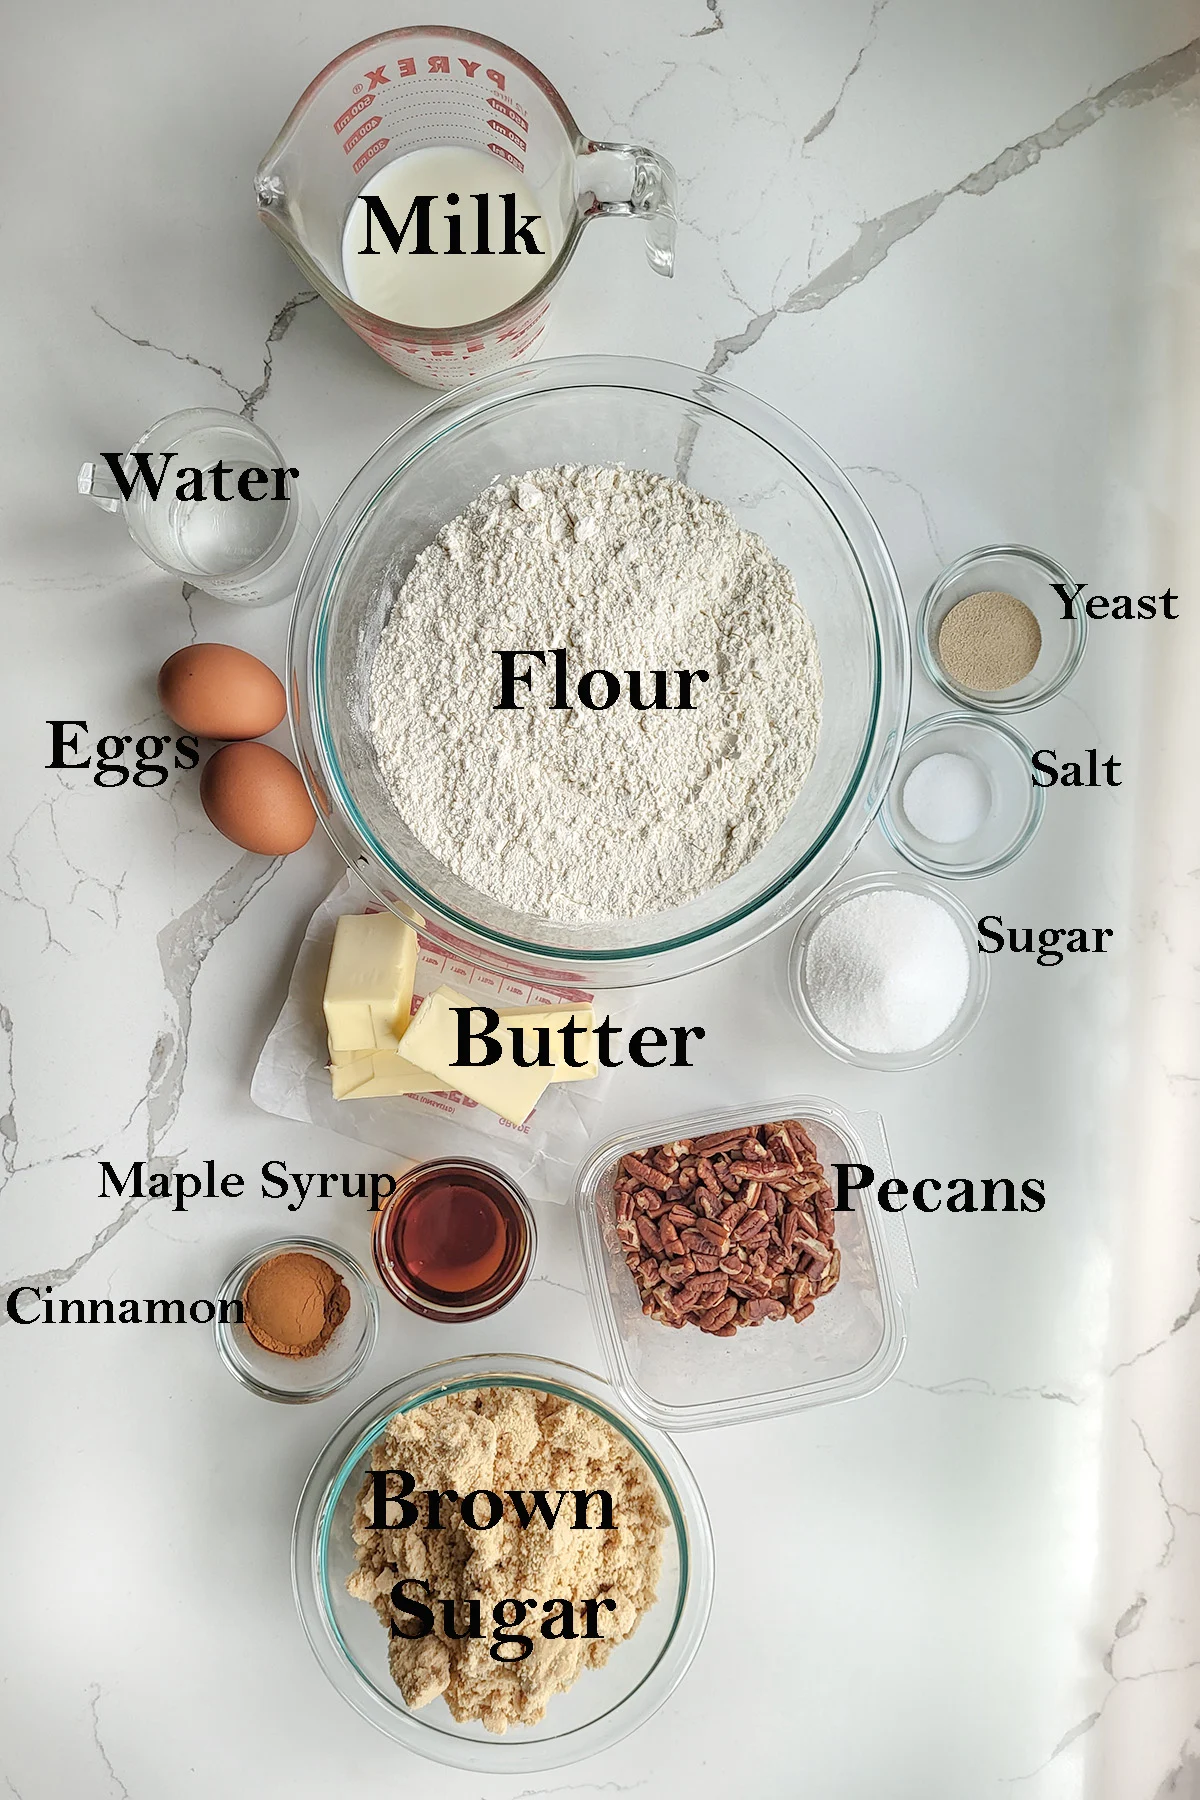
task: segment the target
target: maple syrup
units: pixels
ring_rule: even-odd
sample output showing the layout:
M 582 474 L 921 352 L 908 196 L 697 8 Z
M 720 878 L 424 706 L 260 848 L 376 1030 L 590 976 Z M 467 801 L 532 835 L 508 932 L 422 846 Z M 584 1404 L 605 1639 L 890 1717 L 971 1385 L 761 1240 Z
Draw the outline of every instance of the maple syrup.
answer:
M 396 1192 L 375 1219 L 373 1256 L 380 1276 L 391 1293 L 413 1311 L 430 1318 L 467 1320 L 486 1316 L 506 1304 L 524 1283 L 532 1264 L 537 1232 L 525 1197 L 503 1174 L 487 1165 L 466 1159 L 450 1159 L 422 1164 L 400 1179 Z

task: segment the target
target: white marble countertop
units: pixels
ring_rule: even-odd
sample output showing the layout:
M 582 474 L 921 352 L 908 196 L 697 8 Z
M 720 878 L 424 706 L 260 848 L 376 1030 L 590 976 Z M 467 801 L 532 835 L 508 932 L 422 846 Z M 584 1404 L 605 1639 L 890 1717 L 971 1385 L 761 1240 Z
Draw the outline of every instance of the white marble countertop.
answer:
M 183 1800 L 238 1789 L 291 1800 L 408 1784 L 426 1797 L 679 1792 L 892 1800 L 1180 1800 L 1200 1794 L 1200 1352 L 1195 770 L 1200 429 L 1195 180 L 1200 161 L 1200 42 L 1193 0 L 846 0 L 616 0 L 604 7 L 466 0 L 453 17 L 517 45 L 549 73 L 591 133 L 652 143 L 679 167 L 683 221 L 673 284 L 645 269 L 637 229 L 595 225 L 565 279 L 544 352 L 639 352 L 723 372 L 793 417 L 848 469 L 878 517 L 913 607 L 938 566 L 983 541 L 1033 542 L 1099 590 L 1173 587 L 1187 598 L 1176 626 L 1098 626 L 1069 693 L 1024 721 L 1038 743 L 1121 757 L 1120 791 L 1050 796 L 1042 834 L 1025 860 L 967 898 L 1018 923 L 1111 925 L 1118 935 L 1104 966 L 996 966 L 988 1014 L 962 1050 L 925 1073 L 884 1077 L 831 1064 L 799 1031 L 782 992 L 780 941 L 669 989 L 670 1015 L 707 1025 L 709 1056 L 691 1073 L 619 1074 L 605 1121 L 613 1129 L 706 1101 L 808 1090 L 883 1112 L 900 1171 L 1042 1175 L 1051 1201 L 1038 1216 L 914 1219 L 919 1282 L 905 1363 L 888 1387 L 860 1403 L 681 1440 L 711 1507 L 718 1557 L 714 1618 L 692 1672 L 654 1721 L 602 1758 L 533 1778 L 474 1777 L 416 1762 L 367 1727 L 327 1688 L 302 1637 L 289 1591 L 288 1538 L 297 1492 L 320 1446 L 351 1408 L 389 1377 L 460 1349 L 525 1349 L 599 1367 L 567 1208 L 545 1208 L 538 1276 L 497 1321 L 452 1333 L 387 1309 L 373 1363 L 347 1392 L 309 1408 L 269 1408 L 232 1383 L 207 1332 L 2 1330 L 0 1777 L 18 1800 Z M 67 0 L 6 20 L 4 572 L 7 757 L 0 859 L 4 1113 L 0 1277 L 86 1296 L 211 1291 L 240 1252 L 295 1222 L 258 1198 L 193 1206 L 99 1200 L 98 1159 L 358 1169 L 377 1161 L 363 1145 L 257 1113 L 246 1089 L 309 914 L 338 871 L 324 840 L 279 867 L 236 853 L 205 825 L 193 782 L 107 792 L 48 769 L 48 717 L 86 718 L 94 732 L 152 728 L 157 664 L 192 636 L 234 640 L 281 666 L 287 609 L 242 613 L 180 590 L 72 490 L 78 463 L 189 403 L 252 411 L 326 508 L 374 447 L 429 396 L 388 371 L 302 284 L 253 213 L 252 170 L 304 84 L 339 50 L 402 19 L 369 3 L 89 7 Z M 307 1203 L 304 1226 L 365 1252 L 364 1220 L 344 1203 Z M 854 866 L 894 862 L 874 830 Z M 937 709 L 918 680 L 914 718 Z

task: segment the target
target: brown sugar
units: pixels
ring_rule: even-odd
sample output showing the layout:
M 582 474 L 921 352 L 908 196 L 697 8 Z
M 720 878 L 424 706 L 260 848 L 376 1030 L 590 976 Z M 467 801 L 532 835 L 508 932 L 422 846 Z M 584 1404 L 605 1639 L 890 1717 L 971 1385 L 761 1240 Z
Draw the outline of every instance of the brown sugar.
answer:
M 656 1600 L 667 1521 L 651 1471 L 633 1446 L 602 1418 L 560 1395 L 529 1389 L 493 1387 L 448 1394 L 392 1418 L 372 1446 L 370 1471 L 391 1471 L 391 1493 L 415 1491 L 413 1523 L 405 1525 L 397 1506 L 387 1508 L 388 1525 L 375 1524 L 374 1482 L 369 1471 L 359 1492 L 353 1526 L 358 1568 L 346 1583 L 350 1594 L 373 1605 L 389 1635 L 388 1664 L 408 1706 L 419 1709 L 442 1694 L 456 1721 L 478 1720 L 492 1734 L 540 1721 L 551 1698 L 615 1654 Z M 532 1648 L 512 1661 L 513 1646 L 488 1641 L 510 1596 L 535 1605 L 521 1626 Z M 430 1630 L 414 1636 L 412 1608 L 397 1604 L 397 1583 L 410 1599 L 424 1596 L 428 1583 Z M 571 1604 L 580 1627 L 566 1635 L 540 1628 L 547 1605 L 560 1610 Z M 589 1600 L 597 1603 L 602 1635 L 584 1635 L 584 1609 Z M 427 1512 L 432 1489 L 462 1503 L 439 1507 L 437 1529 Z M 596 1510 L 602 1490 L 612 1503 L 609 1520 Z M 395 1471 L 408 1472 L 413 1482 L 401 1490 Z M 478 1636 L 469 1615 L 473 1602 L 481 1617 Z M 578 1499 L 583 1498 L 587 1528 L 579 1528 Z M 532 1504 L 539 1489 L 545 1510 Z
M 265 1350 L 289 1357 L 310 1357 L 323 1349 L 350 1309 L 350 1293 L 338 1274 L 325 1260 L 306 1252 L 288 1251 L 269 1258 L 253 1272 L 242 1295 L 244 1324 L 251 1335 Z

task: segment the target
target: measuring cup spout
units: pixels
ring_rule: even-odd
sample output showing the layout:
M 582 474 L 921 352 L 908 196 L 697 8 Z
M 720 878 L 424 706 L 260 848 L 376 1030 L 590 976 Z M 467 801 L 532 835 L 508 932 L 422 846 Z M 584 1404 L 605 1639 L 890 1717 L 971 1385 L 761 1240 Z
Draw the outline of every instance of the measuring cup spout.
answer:
M 117 514 L 121 509 L 123 495 L 120 488 L 108 469 L 92 461 L 82 463 L 77 479 L 77 490 L 107 512 Z
M 621 143 L 589 141 L 577 157 L 577 203 L 585 220 L 600 216 L 641 217 L 646 221 L 646 255 L 651 268 L 664 277 L 673 276 L 677 219 L 676 201 L 677 183 L 674 167 L 664 158 L 645 147 Z

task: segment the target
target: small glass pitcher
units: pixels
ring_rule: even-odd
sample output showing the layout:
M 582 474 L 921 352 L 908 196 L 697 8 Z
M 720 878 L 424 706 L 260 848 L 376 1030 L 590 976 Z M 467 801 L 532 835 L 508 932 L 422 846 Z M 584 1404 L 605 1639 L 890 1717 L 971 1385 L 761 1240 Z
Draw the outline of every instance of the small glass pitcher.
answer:
M 646 253 L 652 269 L 665 276 L 673 274 L 676 221 L 674 168 L 642 146 L 594 141 L 582 134 L 560 95 L 541 72 L 519 54 L 487 36 L 449 27 L 421 26 L 384 32 L 348 49 L 321 72 L 305 91 L 255 174 L 259 215 L 278 234 L 310 285 L 392 366 L 420 384 L 442 389 L 499 369 L 529 353 L 543 330 L 552 293 L 590 220 L 599 217 L 640 217 L 646 221 Z M 348 296 L 341 259 L 344 227 L 351 207 L 379 156 L 387 161 L 432 145 L 454 145 L 486 151 L 520 172 L 536 196 L 551 235 L 553 257 L 542 279 L 507 310 L 472 324 L 441 331 L 395 323 L 362 308 Z
M 104 462 L 86 461 L 79 471 L 77 490 L 107 512 L 122 515 L 133 542 L 158 566 L 216 598 L 240 605 L 266 605 L 293 597 L 321 521 L 314 505 L 298 488 L 295 471 L 286 466 L 275 443 L 253 422 L 222 409 L 198 407 L 183 410 L 157 421 L 119 461 L 121 482 Z M 214 464 L 222 464 L 221 488 L 229 497 L 217 498 L 211 474 Z M 203 485 L 192 480 L 196 471 L 206 476 Z M 199 484 L 204 496 L 191 497 Z

